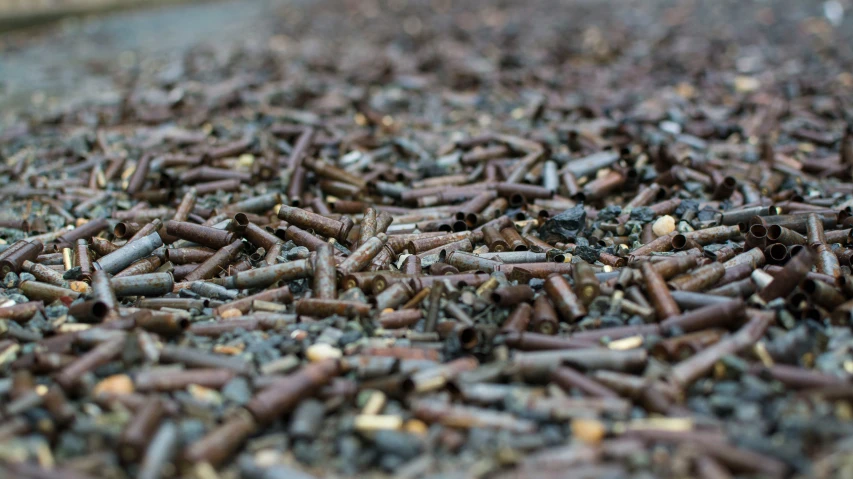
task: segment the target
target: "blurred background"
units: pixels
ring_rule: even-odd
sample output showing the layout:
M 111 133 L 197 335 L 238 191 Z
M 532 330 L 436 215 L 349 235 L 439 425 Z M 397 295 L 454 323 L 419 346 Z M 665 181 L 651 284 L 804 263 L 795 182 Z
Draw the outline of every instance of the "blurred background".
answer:
M 148 7 L 160 4 L 172 4 L 190 0 L 0 0 L 0 28 L 6 30 L 31 26 L 51 21 L 72 15 L 103 13 L 130 8 Z
M 53 110 L 78 102 L 115 102 L 131 81 L 144 83 L 164 76 L 185 74 L 177 70 L 188 56 L 227 63 L 247 51 L 263 49 L 279 63 L 280 79 L 294 74 L 346 70 L 348 61 L 363 55 L 396 64 L 400 56 L 428 57 L 432 49 L 466 45 L 464 65 L 485 79 L 491 68 L 509 68 L 531 73 L 540 67 L 594 61 L 607 66 L 630 60 L 633 67 L 642 66 L 644 56 L 653 60 L 641 70 L 646 80 L 656 81 L 658 72 L 694 74 L 710 62 L 724 69 L 748 73 L 761 70 L 767 64 L 791 63 L 786 71 L 811 68 L 825 69 L 834 80 L 853 83 L 853 77 L 843 75 L 853 63 L 853 0 L 713 0 L 309 0 L 0 0 L 0 121 L 21 111 Z M 673 55 L 658 59 L 654 52 L 662 45 Z M 450 79 L 450 88 L 463 89 L 477 85 L 455 84 Z M 418 69 L 431 69 L 428 59 Z

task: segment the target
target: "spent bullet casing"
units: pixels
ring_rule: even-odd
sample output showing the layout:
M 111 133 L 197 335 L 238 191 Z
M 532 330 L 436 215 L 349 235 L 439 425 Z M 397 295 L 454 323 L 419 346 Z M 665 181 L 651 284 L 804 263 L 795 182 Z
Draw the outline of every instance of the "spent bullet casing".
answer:
M 85 224 L 65 233 L 58 238 L 57 242 L 62 244 L 71 245 L 75 244 L 78 239 L 89 239 L 108 228 L 109 224 L 105 218 L 99 218 L 86 222 Z
M 170 220 L 165 223 L 166 232 L 170 235 L 217 250 L 233 243 L 237 237 L 235 233 L 222 229 L 192 223 Z
M 194 292 L 204 297 L 223 300 L 234 300 L 238 296 L 238 292 L 232 289 L 228 289 L 220 285 L 208 282 L 194 282 L 190 288 Z
M 235 377 L 236 373 L 232 370 L 228 369 L 204 368 L 196 368 L 187 370 L 153 369 L 141 372 L 133 379 L 136 390 L 143 392 L 161 392 L 178 391 L 184 389 L 191 384 L 196 384 L 207 388 L 220 389 Z
M 564 277 L 558 274 L 553 274 L 545 280 L 544 289 L 550 299 L 563 320 L 570 323 L 576 322 L 585 317 L 587 313 L 586 309 L 575 294 L 568 282 Z
M 23 266 L 24 262 L 34 262 L 42 252 L 44 248 L 43 244 L 37 241 L 18 240 L 13 246 L 6 250 L 0 259 L 0 273 L 4 276 L 9 273 L 20 273 Z
M 653 306 L 660 321 L 672 316 L 678 315 L 680 310 L 663 279 L 651 265 L 650 263 L 642 263 L 641 269 L 646 288 L 650 301 Z
M 215 254 L 216 250 L 201 246 L 197 246 L 195 247 L 171 248 L 166 250 L 165 255 L 166 259 L 176 265 L 190 264 L 195 263 L 201 263 L 205 261 Z
M 290 281 L 312 276 L 314 271 L 313 262 L 308 259 L 303 259 L 254 269 L 247 271 L 238 272 L 234 275 L 212 280 L 214 282 L 230 289 L 252 289 L 266 287 L 280 281 Z
M 306 298 L 295 301 L 295 310 L 297 314 L 312 317 L 323 318 L 334 315 L 349 317 L 361 316 L 364 317 L 368 315 L 370 311 L 370 305 L 353 301 L 347 301 L 334 299 L 312 298 Z
M 600 282 L 596 276 L 591 266 L 585 262 L 580 262 L 573 265 L 573 278 L 575 287 L 581 300 L 585 305 L 589 305 L 600 293 Z
M 295 373 L 288 377 L 288 381 L 283 381 L 261 391 L 252 398 L 246 407 L 255 419 L 261 423 L 268 423 L 277 417 L 291 410 L 298 404 L 300 400 L 311 394 L 340 373 L 340 366 L 336 360 L 328 359 L 305 366 Z
M 65 288 L 69 287 L 68 282 L 63 278 L 63 274 L 46 266 L 26 260 L 25 260 L 21 266 L 22 270 L 32 274 L 38 281 Z
M 36 313 L 44 310 L 44 301 L 30 301 L 23 303 L 15 304 L 11 306 L 0 307 L 0 319 L 5 319 L 21 323 L 25 322 L 32 318 Z
M 513 332 L 520 333 L 526 331 L 532 317 L 533 309 L 528 303 L 521 303 L 511 312 L 501 327 L 501 333 L 509 333 Z
M 164 407 L 158 399 L 154 399 L 147 402 L 136 414 L 127 425 L 123 431 L 119 439 L 119 454 L 122 459 L 129 462 L 134 462 L 140 460 L 152 436 L 156 432 L 165 413 Z
M 323 299 L 335 299 L 337 296 L 337 277 L 335 261 L 332 247 L 329 244 L 317 249 L 313 267 L 314 272 L 313 283 L 313 291 L 316 298 Z
M 209 279 L 226 270 L 227 266 L 234 260 L 243 247 L 243 241 L 240 239 L 235 239 L 232 243 L 220 249 L 211 257 L 202 263 L 183 278 L 183 282 L 188 282 Z
M 338 273 L 342 276 L 359 271 L 369 264 L 382 249 L 387 241 L 387 237 L 384 233 L 380 233 L 371 237 L 362 243 L 360 247 L 354 251 L 337 267 Z
M 79 292 L 69 289 L 35 281 L 24 281 L 19 284 L 19 288 L 27 298 L 37 301 L 42 301 L 50 303 L 58 299 L 65 298 L 75 299 L 80 296 Z
M 351 221 L 341 221 L 335 220 L 291 206 L 283 205 L 278 212 L 278 217 L 288 223 L 303 229 L 313 231 L 329 238 L 333 238 L 341 242 L 346 242 L 347 236 L 353 225 Z
M 491 298 L 494 303 L 503 306 L 512 306 L 519 303 L 528 301 L 533 299 L 534 291 L 528 285 L 518 285 L 516 286 L 506 286 L 498 288 L 492 292 Z
M 86 322 L 97 323 L 103 321 L 109 311 L 108 305 L 101 301 L 92 299 L 94 300 L 80 301 L 72 304 L 69 308 L 68 313 L 80 322 Z
M 156 232 L 145 237 L 129 243 L 115 251 L 98 259 L 94 264 L 95 269 L 104 271 L 111 274 L 117 273 L 125 268 L 135 261 L 149 255 L 155 250 L 163 245 L 163 241 Z
M 232 309 L 239 311 L 244 314 L 252 309 L 254 301 L 266 301 L 282 303 L 289 303 L 293 301 L 293 295 L 288 286 L 283 286 L 275 289 L 270 289 L 242 298 L 218 306 L 215 311 L 217 315 L 221 315 L 225 312 Z
M 172 292 L 174 281 L 171 273 L 151 273 L 133 276 L 119 277 L 115 277 L 110 280 L 110 284 L 116 296 L 161 296 Z

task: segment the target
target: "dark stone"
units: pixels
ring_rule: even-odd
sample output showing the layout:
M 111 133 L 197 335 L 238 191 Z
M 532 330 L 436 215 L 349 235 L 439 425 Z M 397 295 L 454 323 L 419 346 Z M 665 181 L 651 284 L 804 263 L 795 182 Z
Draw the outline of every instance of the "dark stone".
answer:
M 563 242 L 574 240 L 585 227 L 586 213 L 581 203 L 574 207 L 546 220 L 539 230 L 540 237 L 545 241 L 550 243 Z
M 362 446 L 361 441 L 356 437 L 352 435 L 346 435 L 339 438 L 337 442 L 337 448 L 340 471 L 347 474 L 354 474 L 372 462 L 376 456 L 376 451 L 372 449 L 365 450 Z
M 313 447 L 310 442 L 300 440 L 293 443 L 291 450 L 298 461 L 310 465 L 316 464 L 321 460 L 319 448 Z
M 598 212 L 597 220 L 603 222 L 610 222 L 615 221 L 617 217 L 621 215 L 623 209 L 618 205 L 609 205 Z
M 48 318 L 54 319 L 67 314 L 68 310 L 66 306 L 59 304 L 51 306 L 47 306 L 45 309 L 45 312 Z
M 424 445 L 420 438 L 414 435 L 403 432 L 387 430 L 389 431 L 379 431 L 375 433 L 373 438 L 376 448 L 383 453 L 396 455 L 404 459 L 410 459 L 416 457 L 422 450 Z
M 9 272 L 4 276 L 3 283 L 4 287 L 9 288 L 15 288 L 18 286 L 20 279 L 17 274 L 13 272 Z
M 564 439 L 563 431 L 562 431 L 560 426 L 555 424 L 546 424 L 541 426 L 540 433 L 542 437 L 546 444 L 551 445 L 555 445 L 563 443 Z
M 20 293 L 19 289 L 17 292 L 11 294 L 7 294 L 8 299 L 10 299 L 14 301 L 19 304 L 24 303 L 30 301 L 30 299 Z
M 27 327 L 31 329 L 35 329 L 47 332 L 52 330 L 54 328 L 52 326 L 45 316 L 41 311 L 37 311 L 30 319 L 26 324 Z
M 599 256 L 599 251 L 594 248 L 590 246 L 580 246 L 575 247 L 573 254 L 578 257 L 589 263 L 594 263 L 598 260 Z
M 389 473 L 395 471 L 403 465 L 404 461 L 402 457 L 392 454 L 384 454 L 380 459 L 379 464 L 381 468 L 389 472 Z
M 336 242 L 332 243 L 333 247 L 348 257 L 351 253 L 351 251 L 339 242 L 335 241 Z
M 630 220 L 634 221 L 638 221 L 643 223 L 647 223 L 652 221 L 656 219 L 657 215 L 654 211 L 647 207 L 641 207 L 632 209 L 630 216 Z
M 305 279 L 301 279 L 292 281 L 287 284 L 292 294 L 296 296 L 304 292 L 305 291 L 310 289 L 310 283 Z
M 188 298 L 198 298 L 201 296 L 187 288 L 182 288 L 184 289 L 180 289 L 178 293 L 179 297 Z
M 688 199 L 684 199 L 675 210 L 674 214 L 679 217 L 683 217 L 686 213 L 691 212 L 696 212 L 699 210 L 700 202 L 696 200 Z
M 227 383 L 222 389 L 222 393 L 225 398 L 237 404 L 244 405 L 251 399 L 252 394 L 252 390 L 248 382 L 248 380 L 242 377 L 236 377 Z
M 80 456 L 86 453 L 88 448 L 87 441 L 79 435 L 71 431 L 67 431 L 60 434 L 56 447 L 56 455 L 60 457 L 69 457 Z
M 645 324 L 645 320 L 641 317 L 637 315 L 634 315 L 629 318 L 626 324 L 629 325 L 633 325 L 638 326 L 644 324 Z M 674 331 L 677 328 L 673 328 Z M 681 334 L 683 333 L 678 333 Z
M 82 278 L 82 271 L 81 267 L 77 266 L 70 269 L 66 271 L 63 275 L 63 279 L 70 280 L 74 281 Z
M 711 221 L 715 219 L 718 211 L 707 207 L 703 209 L 698 211 L 697 216 L 698 221 Z
M 349 344 L 358 341 L 362 336 L 362 332 L 355 330 L 351 330 L 346 332 L 340 337 L 339 342 L 339 346 L 343 347 Z
M 697 182 L 691 182 L 684 182 L 682 185 L 683 190 L 688 192 L 692 195 L 700 195 L 705 188 L 705 184 Z
M 609 315 L 605 315 L 600 318 L 600 327 L 604 328 L 611 327 L 615 327 L 622 326 L 623 324 L 620 317 L 616 316 Z

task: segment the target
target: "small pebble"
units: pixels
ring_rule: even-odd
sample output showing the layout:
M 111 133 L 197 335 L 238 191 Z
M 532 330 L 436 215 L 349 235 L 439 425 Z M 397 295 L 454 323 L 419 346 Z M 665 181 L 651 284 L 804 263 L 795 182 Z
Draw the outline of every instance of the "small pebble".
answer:
M 4 278 L 3 283 L 5 287 L 11 289 L 17 287 L 20 279 L 18 275 L 13 272 L 8 272 Z
M 252 390 L 246 378 L 240 377 L 236 377 L 227 383 L 222 390 L 222 396 L 226 399 L 237 404 L 242 405 L 246 404 L 250 399 L 252 395 Z
M 659 237 L 669 234 L 675 230 L 676 224 L 674 218 L 668 215 L 664 215 L 656 220 L 653 225 L 652 229 L 655 235 Z
M 606 427 L 601 421 L 593 419 L 577 418 L 572 421 L 571 428 L 573 437 L 590 444 L 597 444 L 601 442 L 606 432 Z
M 343 355 L 342 350 L 325 343 L 319 343 L 308 347 L 305 353 L 310 362 L 318 362 L 327 359 L 340 359 Z
M 133 393 L 135 388 L 133 382 L 129 376 L 122 374 L 110 376 L 100 381 L 95 387 L 93 391 L 94 397 L 105 393 L 108 394 L 121 395 Z

